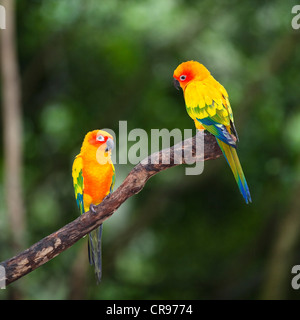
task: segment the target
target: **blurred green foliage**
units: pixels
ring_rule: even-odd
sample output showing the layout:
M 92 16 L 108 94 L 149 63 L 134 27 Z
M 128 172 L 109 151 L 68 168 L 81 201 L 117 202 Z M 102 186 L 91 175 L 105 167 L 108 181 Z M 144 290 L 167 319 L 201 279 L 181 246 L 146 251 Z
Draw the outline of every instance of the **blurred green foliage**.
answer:
M 293 200 L 299 198 L 300 168 L 299 164 L 300 148 L 300 44 L 300 32 L 291 28 L 291 8 L 297 1 L 235 1 L 145 0 L 141 1 L 53 0 L 17 0 L 17 45 L 22 80 L 24 135 L 24 190 L 26 205 L 27 234 L 24 249 L 77 217 L 79 213 L 74 199 L 71 175 L 71 168 L 74 157 L 79 151 L 84 135 L 92 129 L 110 128 L 118 134 L 119 121 L 128 120 L 128 129 L 141 128 L 149 132 L 153 128 L 195 128 L 186 112 L 182 94 L 175 90 L 172 84 L 172 72 L 180 62 L 193 59 L 202 62 L 228 91 L 240 138 L 239 156 L 251 190 L 253 204 L 245 205 L 224 158 L 206 162 L 203 174 L 196 176 L 185 176 L 183 165 L 160 173 L 149 181 L 141 193 L 127 201 L 104 225 L 103 244 L 103 282 L 97 287 L 92 268 L 87 265 L 86 237 L 51 261 L 0 292 L 0 298 L 53 299 L 257 299 L 270 297 L 268 286 L 272 258 L 281 226 L 290 212 L 300 211 Z M 0 183 L 0 261 L 4 260 L 16 254 L 10 246 L 10 236 L 4 201 L 3 176 L 1 171 Z M 287 279 L 281 291 L 281 298 L 299 298 L 299 293 L 290 288 L 290 269 L 295 264 L 300 264 L 300 242 L 298 236 L 288 268 L 284 269 Z M 116 164 L 116 188 L 120 185 L 133 166 Z M 3 167 L 3 154 L 1 150 L 0 166 Z

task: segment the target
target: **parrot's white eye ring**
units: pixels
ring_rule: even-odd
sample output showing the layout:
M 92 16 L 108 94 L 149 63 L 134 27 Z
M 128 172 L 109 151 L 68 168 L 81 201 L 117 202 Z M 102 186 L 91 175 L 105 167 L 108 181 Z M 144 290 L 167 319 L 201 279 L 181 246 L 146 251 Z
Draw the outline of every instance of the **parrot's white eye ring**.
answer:
M 181 81 L 184 81 L 186 79 L 186 75 L 181 75 L 180 78 Z
M 101 135 L 100 135 L 95 139 L 98 141 L 103 142 L 105 140 L 103 136 Z

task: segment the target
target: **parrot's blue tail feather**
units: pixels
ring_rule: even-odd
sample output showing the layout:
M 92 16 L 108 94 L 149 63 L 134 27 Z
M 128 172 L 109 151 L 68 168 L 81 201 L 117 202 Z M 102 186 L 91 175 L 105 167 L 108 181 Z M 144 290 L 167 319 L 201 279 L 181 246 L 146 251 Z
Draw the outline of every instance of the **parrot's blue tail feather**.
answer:
M 224 156 L 232 171 L 239 188 L 240 191 L 247 204 L 252 202 L 252 201 L 248 185 L 244 174 L 238 157 L 237 154 L 236 149 L 225 143 L 217 138 L 217 141 L 222 151 Z

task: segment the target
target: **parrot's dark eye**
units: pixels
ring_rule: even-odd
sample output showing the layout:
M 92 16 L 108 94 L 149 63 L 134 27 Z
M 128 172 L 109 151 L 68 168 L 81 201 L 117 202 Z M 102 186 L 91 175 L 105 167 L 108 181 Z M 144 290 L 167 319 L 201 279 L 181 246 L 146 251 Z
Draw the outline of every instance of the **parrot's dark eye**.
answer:
M 186 79 L 186 75 L 181 75 L 180 78 L 181 81 L 184 81 Z
M 104 137 L 101 135 L 100 135 L 95 139 L 98 141 L 103 142 L 104 141 Z

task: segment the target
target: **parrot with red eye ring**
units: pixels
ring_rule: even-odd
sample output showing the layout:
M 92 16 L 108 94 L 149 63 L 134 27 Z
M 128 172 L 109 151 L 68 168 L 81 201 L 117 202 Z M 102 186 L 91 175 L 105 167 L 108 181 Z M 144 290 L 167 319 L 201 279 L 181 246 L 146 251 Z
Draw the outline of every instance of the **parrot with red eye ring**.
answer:
M 229 101 L 228 94 L 224 87 L 218 82 L 212 76 L 205 66 L 196 61 L 188 61 L 180 64 L 175 70 L 173 75 L 174 81 L 174 85 L 177 89 L 181 88 L 183 91 L 187 112 L 194 121 L 197 129 L 202 130 L 206 130 L 215 136 L 224 156 L 232 171 L 241 193 L 247 204 L 252 202 L 248 185 L 239 160 L 236 149 L 236 144 L 238 137 L 234 122 L 232 110 Z
M 103 130 L 95 130 L 87 133 L 82 144 L 81 150 L 74 160 L 72 168 L 72 175 L 76 201 L 81 214 L 83 214 L 88 211 L 95 212 L 94 206 L 100 204 L 104 198 L 108 196 L 113 189 L 115 181 L 115 170 L 111 158 L 111 152 L 114 146 L 113 137 Z M 89 261 L 91 265 L 94 265 L 97 282 L 101 282 L 102 270 L 101 242 L 103 226 L 101 224 L 97 229 L 90 232 L 88 242 L 88 251 Z

